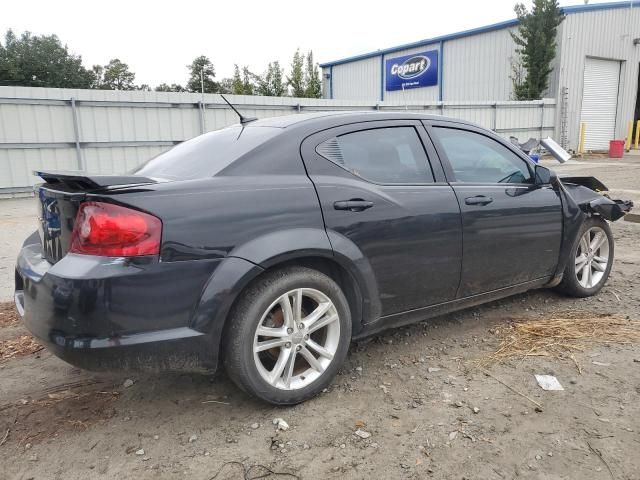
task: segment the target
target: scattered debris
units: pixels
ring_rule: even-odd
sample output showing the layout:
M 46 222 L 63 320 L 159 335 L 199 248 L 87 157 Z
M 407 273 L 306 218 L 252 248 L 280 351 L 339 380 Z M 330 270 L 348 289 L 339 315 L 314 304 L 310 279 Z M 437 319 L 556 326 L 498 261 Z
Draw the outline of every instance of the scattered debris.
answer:
M 215 400 L 207 400 L 200 403 L 204 404 L 213 403 L 225 405 L 231 405 L 230 403 L 226 402 L 219 401 Z
M 252 423 L 250 427 L 251 429 L 255 430 L 259 428 L 260 426 L 260 424 L 256 422 L 257 423 Z
M 502 380 L 496 377 L 487 371 L 483 369 L 482 368 L 483 373 L 497 381 L 515 393 L 528 400 L 535 405 L 542 411 L 542 405 L 536 401 L 532 399 L 526 395 L 520 392 L 506 383 Z
M 593 453 L 597 455 L 607 468 L 612 478 L 616 478 L 610 466 L 607 461 L 603 457 L 601 452 L 593 447 L 589 442 L 590 441 L 586 441 L 588 447 Z
M 0 446 L 4 445 L 9 435 L 10 431 L 10 430 L 8 427 L 5 433 L 5 434 L 0 442 Z
M 123 384 L 124 389 L 125 388 L 128 388 L 134 385 L 134 381 L 131 379 L 126 379 Z
M 640 322 L 631 322 L 621 317 L 609 314 L 595 315 L 591 312 L 576 311 L 538 319 L 525 319 L 512 323 L 510 327 L 501 329 L 499 333 L 502 339 L 498 349 L 489 356 L 480 361 L 480 365 L 487 365 L 515 357 L 542 356 L 558 358 L 570 358 L 570 354 L 575 351 L 583 351 L 587 346 L 599 343 L 616 343 L 627 344 L 640 341 Z
M 384 385 L 379 385 L 379 388 L 382 389 L 383 393 L 386 394 L 388 393 L 388 388 Z
M 194 434 L 190 436 L 188 440 L 189 443 L 194 443 L 198 439 L 197 435 Z
M 438 372 L 442 369 L 438 367 L 429 367 L 428 370 L 429 373 L 433 373 Z
M 611 363 L 602 362 L 596 361 L 592 361 L 592 364 L 598 366 L 607 367 L 611 366 Z
M 139 456 L 141 456 L 145 455 L 145 453 L 144 449 L 139 449 L 135 451 L 135 454 Z
M 371 437 L 371 433 L 368 432 L 360 429 L 359 429 L 354 432 L 354 434 L 357 436 L 362 439 L 367 439 Z
M 22 335 L 18 337 L 0 341 L 0 361 L 8 360 L 17 357 L 29 355 L 41 351 L 44 347 L 37 342 L 31 335 Z
M 287 422 L 281 418 L 274 418 L 273 420 L 273 424 L 276 425 L 276 430 L 286 431 L 290 428 Z
M 477 407 L 473 407 L 473 409 L 472 409 L 474 414 L 478 414 L 480 411 L 481 410 Z
M 543 390 L 548 391 L 563 391 L 564 389 L 557 379 L 557 378 L 551 375 L 537 375 L 536 373 L 535 377 L 538 384 Z
M 450 432 L 448 436 L 449 440 L 449 441 L 453 441 L 457 436 L 458 432 L 457 430 L 455 431 Z

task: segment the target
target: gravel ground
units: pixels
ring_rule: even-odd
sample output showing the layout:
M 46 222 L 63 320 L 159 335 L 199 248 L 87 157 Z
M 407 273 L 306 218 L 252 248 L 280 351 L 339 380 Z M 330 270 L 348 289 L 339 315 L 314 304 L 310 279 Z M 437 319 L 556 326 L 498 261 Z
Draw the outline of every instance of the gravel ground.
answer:
M 547 290 L 535 291 L 386 333 L 352 346 L 346 364 L 331 387 L 317 398 L 293 408 L 274 408 L 245 396 L 221 373 L 213 377 L 191 374 L 92 374 L 74 368 L 30 344 L 10 305 L 0 306 L 0 349 L 18 342 L 30 353 L 0 362 L 0 478 L 17 479 L 169 478 L 218 479 L 253 478 L 275 472 L 263 478 L 435 478 L 478 479 L 537 478 L 640 479 L 640 346 L 632 344 L 597 344 L 575 353 L 572 358 L 532 357 L 513 359 L 483 370 L 476 363 L 497 350 L 503 332 L 513 320 L 536 320 L 569 311 L 586 317 L 601 313 L 615 314 L 635 325 L 640 321 L 640 225 L 622 221 L 612 224 L 616 243 L 616 259 L 610 280 L 597 298 L 571 299 Z M 23 238 L 33 229 L 33 200 L 0 201 L 0 299 L 10 299 L 13 280 L 13 262 Z M 619 160 L 594 159 L 558 166 L 559 173 L 590 173 L 609 185 L 613 194 L 640 201 L 640 157 Z M 539 389 L 533 374 L 555 374 L 565 391 L 550 392 Z M 282 418 L 290 428 L 278 431 L 272 420 Z

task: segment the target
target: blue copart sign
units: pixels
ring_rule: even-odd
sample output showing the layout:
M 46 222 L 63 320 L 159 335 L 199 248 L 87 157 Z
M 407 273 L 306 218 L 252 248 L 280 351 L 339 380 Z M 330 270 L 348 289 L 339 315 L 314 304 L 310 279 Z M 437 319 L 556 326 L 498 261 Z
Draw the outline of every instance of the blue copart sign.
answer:
M 438 50 L 433 50 L 400 57 L 386 59 L 386 68 L 385 87 L 386 91 L 390 91 L 431 86 L 438 85 Z

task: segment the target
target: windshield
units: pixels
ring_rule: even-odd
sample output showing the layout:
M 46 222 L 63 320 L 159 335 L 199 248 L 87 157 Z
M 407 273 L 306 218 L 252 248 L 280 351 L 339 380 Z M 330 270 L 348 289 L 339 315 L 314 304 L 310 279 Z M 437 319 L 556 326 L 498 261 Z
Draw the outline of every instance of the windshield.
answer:
M 167 151 L 153 158 L 141 166 L 136 168 L 132 173 L 149 177 L 184 180 L 209 177 L 213 176 L 228 166 L 237 159 L 278 134 L 281 130 L 277 128 L 261 127 L 247 127 L 233 126 L 205 134 L 179 144 Z

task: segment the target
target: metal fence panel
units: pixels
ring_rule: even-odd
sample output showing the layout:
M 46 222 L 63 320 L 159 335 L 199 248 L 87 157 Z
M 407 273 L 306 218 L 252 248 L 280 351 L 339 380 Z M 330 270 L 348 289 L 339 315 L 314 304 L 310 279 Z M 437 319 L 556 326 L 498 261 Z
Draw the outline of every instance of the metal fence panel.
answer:
M 31 186 L 39 181 L 31 172 L 38 169 L 85 169 L 93 172 L 108 173 L 127 171 L 176 144 L 205 132 L 219 129 L 237 122 L 237 116 L 226 105 L 218 95 L 186 93 L 101 91 L 18 87 L 0 87 L 0 195 L 30 190 Z M 228 95 L 229 100 L 240 108 L 245 115 L 261 118 L 315 111 L 350 110 L 408 111 L 443 115 L 468 120 L 494 130 L 504 136 L 515 135 L 522 139 L 553 135 L 556 104 L 554 100 L 527 102 L 444 102 L 392 101 L 378 102 L 278 97 L 240 96 Z

